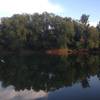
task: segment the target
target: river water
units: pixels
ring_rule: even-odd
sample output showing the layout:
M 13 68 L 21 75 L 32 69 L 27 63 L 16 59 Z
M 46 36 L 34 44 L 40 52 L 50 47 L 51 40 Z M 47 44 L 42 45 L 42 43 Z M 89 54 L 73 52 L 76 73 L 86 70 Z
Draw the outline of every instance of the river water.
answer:
M 100 56 L 98 55 L 80 55 L 74 56 L 76 55 L 66 56 L 57 56 L 41 54 L 42 53 L 38 54 L 24 55 L 16 54 L 18 55 L 14 55 L 8 54 L 10 55 L 4 55 L 0 56 L 0 100 L 100 100 Z

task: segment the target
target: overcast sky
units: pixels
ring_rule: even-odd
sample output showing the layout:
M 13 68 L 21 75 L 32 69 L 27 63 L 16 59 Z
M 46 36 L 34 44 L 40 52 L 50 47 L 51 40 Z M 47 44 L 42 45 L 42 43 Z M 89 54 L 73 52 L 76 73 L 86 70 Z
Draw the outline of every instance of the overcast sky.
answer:
M 100 0 L 0 0 L 0 17 L 3 17 L 10 16 L 17 13 L 27 13 L 34 14 L 32 13 L 37 12 L 41 13 L 45 11 L 49 12 L 53 12 L 54 13 L 62 16 L 66 16 L 71 17 L 75 19 L 79 19 L 80 17 L 83 13 L 91 15 L 90 16 L 90 22 L 95 25 L 100 19 L 100 12 L 99 14 L 100 8 Z
M 19 13 L 31 13 L 31 14 L 35 12 L 39 12 L 40 13 L 46 11 L 56 13 L 62 12 L 63 11 L 63 7 L 61 7 L 61 5 L 56 3 L 54 4 L 48 0 L 0 0 L 0 17 L 5 16 L 11 16 L 12 14 Z

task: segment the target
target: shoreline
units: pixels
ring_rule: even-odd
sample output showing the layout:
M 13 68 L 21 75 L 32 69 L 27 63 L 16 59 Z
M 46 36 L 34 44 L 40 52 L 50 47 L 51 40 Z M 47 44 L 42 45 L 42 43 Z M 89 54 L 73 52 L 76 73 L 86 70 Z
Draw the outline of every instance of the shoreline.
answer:
M 18 50 L 12 50 L 14 51 L 10 50 L 2 50 L 4 49 L 0 50 L 0 55 L 3 55 L 14 54 L 24 55 L 37 54 L 35 53 L 40 54 L 43 53 L 41 54 L 55 55 L 63 56 L 72 55 L 86 54 L 90 54 L 94 53 L 94 54 L 96 53 L 100 53 L 100 48 L 85 49 L 84 48 L 80 49 L 72 49 L 74 50 L 69 49 L 65 48 L 67 49 L 55 49 L 41 50 L 28 50 L 24 49 Z

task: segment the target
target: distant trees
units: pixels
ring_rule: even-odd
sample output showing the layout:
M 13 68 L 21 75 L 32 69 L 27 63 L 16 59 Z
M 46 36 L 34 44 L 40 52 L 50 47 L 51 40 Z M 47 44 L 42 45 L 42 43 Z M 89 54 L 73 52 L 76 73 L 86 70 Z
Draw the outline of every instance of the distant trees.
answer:
M 83 14 L 82 15 L 80 21 L 82 23 L 85 25 L 87 24 L 89 19 L 89 15 Z
M 88 37 L 89 41 L 88 39 L 89 44 L 89 48 L 98 48 L 99 46 L 99 40 L 100 42 L 99 38 L 99 34 L 97 29 L 93 27 L 90 27 L 89 30 L 89 39 Z
M 99 35 L 99 38 L 98 36 L 99 40 L 99 49 L 100 47 L 100 20 L 96 27 L 98 31 Z
M 92 26 L 92 27 L 88 24 L 89 16 L 90 15 L 83 14 L 80 19 L 81 20 L 77 21 L 67 17 L 61 17 L 51 13 L 43 12 L 45 13 L 40 14 L 36 13 L 32 15 L 28 14 L 16 14 L 11 17 L 5 17 L 1 19 L 0 30 L 0 47 L 8 49 L 13 50 L 24 48 L 26 48 L 36 50 L 54 48 L 69 48 L 73 49 L 78 48 L 96 48 L 100 47 L 100 21 L 96 28 Z

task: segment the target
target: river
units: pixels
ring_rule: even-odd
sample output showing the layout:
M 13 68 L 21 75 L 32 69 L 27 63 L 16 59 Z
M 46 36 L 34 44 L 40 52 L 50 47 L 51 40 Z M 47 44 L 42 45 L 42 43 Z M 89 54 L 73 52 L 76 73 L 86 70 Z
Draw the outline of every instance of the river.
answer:
M 40 54 L 35 53 L 37 54 L 24 55 L 18 54 L 14 54 L 4 55 L 0 56 L 0 100 L 100 100 L 100 56 L 95 54 L 95 55 L 78 55 L 62 56 L 50 55 L 39 53 Z

